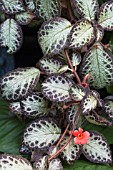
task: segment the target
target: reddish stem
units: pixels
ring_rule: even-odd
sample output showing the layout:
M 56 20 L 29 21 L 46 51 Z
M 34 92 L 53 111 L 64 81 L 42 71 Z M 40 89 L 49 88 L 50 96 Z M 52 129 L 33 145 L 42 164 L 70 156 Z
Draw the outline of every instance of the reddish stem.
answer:
M 69 64 L 71 68 L 72 69 L 75 76 L 79 84 L 82 85 L 81 81 L 79 77 L 72 64 L 68 54 L 67 50 L 64 50 L 64 52 L 68 61 Z
M 60 139 L 56 145 L 57 148 L 61 142 L 66 134 L 68 130 L 69 126 L 69 124 L 68 124 L 65 130 Z
M 70 141 L 72 137 L 72 133 L 71 133 L 67 141 L 64 146 L 60 149 L 48 159 L 50 161 L 54 158 L 59 155 L 59 153 L 63 151 L 66 146 L 67 146 Z M 70 132 L 74 131 L 74 130 L 76 126 L 77 121 L 80 113 L 80 108 L 78 108 L 78 111 L 76 115 L 75 120 L 72 131 Z

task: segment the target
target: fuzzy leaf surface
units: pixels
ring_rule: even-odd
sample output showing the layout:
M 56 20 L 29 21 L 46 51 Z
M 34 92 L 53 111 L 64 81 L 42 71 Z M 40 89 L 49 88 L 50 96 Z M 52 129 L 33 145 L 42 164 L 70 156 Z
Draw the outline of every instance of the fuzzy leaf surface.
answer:
M 69 47 L 72 48 L 80 49 L 84 46 L 86 45 L 90 45 L 93 41 L 95 38 L 94 29 L 92 25 L 91 26 L 91 22 L 85 19 L 83 19 L 79 21 L 72 27 L 72 29 L 70 33 L 70 43 Z
M 28 67 L 24 68 L 19 68 L 12 71 L 4 75 L 1 80 L 0 85 L 2 97 L 7 100 L 12 101 L 10 100 L 16 101 L 22 98 L 23 97 L 24 97 L 35 88 L 40 76 L 40 71 L 34 67 Z
M 30 118 L 41 117 L 47 115 L 49 109 L 48 105 L 48 101 L 44 99 L 44 98 L 41 94 L 35 93 L 30 93 L 28 96 L 21 101 L 21 105 L 22 113 L 26 116 Z
M 5 155 L 7 154 L 3 154 L 1 155 L 0 156 L 0 166 L 2 170 L 7 170 L 5 169 L 10 170 L 10 169 L 13 170 L 33 170 L 33 169 L 29 161 L 26 159 L 20 156 L 16 156 L 8 155 L 9 154 Z
M 111 100 L 106 100 L 105 103 L 104 108 L 107 115 L 112 119 L 113 119 L 113 101 Z
M 81 150 L 81 146 L 80 145 L 76 145 L 74 144 L 74 140 L 73 137 L 67 146 L 66 146 L 64 150 L 60 153 L 60 157 L 64 160 L 69 164 L 73 162 L 79 158 L 80 156 Z M 60 144 L 60 148 L 63 147 L 67 140 L 68 140 L 69 136 L 65 136 L 63 140 Z
M 113 0 L 109 1 L 103 4 L 100 9 L 99 18 L 98 16 L 99 20 L 98 18 L 98 24 L 104 28 L 105 30 L 109 30 L 109 31 L 113 30 L 113 1 L 111 1 Z
M 68 78 L 62 75 L 51 75 L 53 76 L 49 76 L 42 84 L 42 89 L 43 95 L 51 101 L 61 102 L 64 101 L 62 102 L 66 101 L 70 101 L 71 100 L 69 90 L 70 92 L 71 85 L 72 87 L 72 83 L 71 79 Z
M 43 157 L 39 159 L 39 160 L 34 163 L 34 170 L 47 170 L 48 160 L 48 156 L 43 156 Z
M 104 29 L 99 25 L 97 26 L 96 27 L 96 40 L 94 41 L 98 41 L 97 42 L 102 40 L 104 35 Z
M 25 9 L 24 10 L 24 5 L 22 0 L 1 0 L 3 5 L 2 4 L 2 9 L 5 13 L 10 14 L 14 14 L 19 12 L 23 12 Z
M 51 0 L 53 1 L 49 0 L 40 0 L 42 1 L 38 0 L 33 1 L 35 2 L 36 10 L 36 14 L 37 12 L 38 17 L 40 17 L 44 20 L 48 20 L 52 18 L 60 16 L 61 10 L 61 8 L 59 0 Z
M 45 55 L 53 54 L 57 54 L 67 46 L 68 42 L 68 36 L 70 32 L 71 28 L 72 27 L 70 22 L 67 20 L 66 19 L 57 17 L 58 18 L 55 18 L 43 23 L 38 33 L 38 40 L 44 54 Z
M 60 159 L 56 158 L 58 159 L 51 159 L 53 160 L 49 162 L 49 166 L 48 170 L 63 170 L 63 167 L 61 162 Z
M 61 133 L 61 130 L 54 121 L 50 119 L 51 120 L 45 120 L 40 119 L 40 120 L 35 121 L 30 124 L 26 129 L 24 133 L 23 139 L 23 143 L 30 148 L 40 148 L 49 147 L 57 142 L 60 137 Z
M 70 94 L 72 99 L 77 101 L 81 101 L 86 94 L 86 93 L 83 87 L 79 85 L 75 85 L 71 87 Z
M 25 12 L 21 12 L 23 13 L 16 14 L 15 18 L 20 25 L 26 25 L 30 23 L 35 16 L 33 13 L 27 11 Z
M 83 17 L 89 20 L 89 21 L 94 20 L 98 10 L 99 10 L 99 5 L 97 0 L 89 0 L 91 1 L 87 0 L 73 0 L 73 4 L 74 4 L 79 14 Z
M 59 69 L 63 66 L 62 62 L 61 62 L 58 60 L 57 59 L 44 57 L 45 58 L 42 58 L 39 62 L 40 67 L 42 71 L 49 75 L 54 73 L 58 73 Z
M 35 10 L 35 5 L 34 0 L 25 0 L 25 4 L 26 4 L 28 10 L 33 11 Z
M 80 72 L 82 74 L 83 78 L 86 74 L 91 73 L 92 78 L 91 78 L 89 82 L 91 86 L 95 87 L 97 89 L 104 88 L 106 86 L 111 84 L 113 80 L 113 57 L 110 51 L 106 49 L 104 49 L 102 45 L 99 43 L 95 43 L 89 50 L 85 55 L 82 62 Z
M 8 19 L 4 21 L 0 26 L 0 43 L 2 47 L 7 47 L 7 49 L 8 47 L 7 52 L 13 54 L 11 53 L 15 53 L 18 49 L 19 50 L 22 44 L 23 38 L 23 36 L 21 28 L 17 22 L 13 19 Z
M 91 161 L 91 162 L 98 163 L 111 163 L 112 161 L 111 153 L 109 145 L 107 143 L 105 138 L 98 133 L 96 132 L 91 132 L 90 135 L 90 137 L 87 144 L 83 145 L 83 153 L 87 159 Z

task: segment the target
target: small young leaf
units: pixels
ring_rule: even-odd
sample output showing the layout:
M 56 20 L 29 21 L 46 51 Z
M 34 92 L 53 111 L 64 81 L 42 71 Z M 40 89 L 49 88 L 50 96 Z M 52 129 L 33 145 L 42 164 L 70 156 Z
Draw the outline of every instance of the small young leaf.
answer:
M 26 11 L 27 12 L 23 12 L 15 15 L 15 18 L 20 25 L 26 25 L 30 23 L 35 16 L 33 13 Z
M 25 0 L 25 3 L 27 7 L 27 9 L 33 12 L 35 9 L 35 5 L 34 0 Z
M 6 47 L 8 48 L 7 52 L 10 53 L 14 53 L 18 50 L 19 50 L 22 44 L 23 36 L 21 28 L 18 24 L 14 19 L 8 19 L 4 21 L 0 26 L 0 43 L 2 47 Z
M 76 101 L 81 101 L 86 94 L 86 93 L 83 87 L 79 85 L 75 85 L 71 87 L 70 92 L 71 98 Z
M 51 119 L 43 120 L 45 119 L 41 119 L 36 121 L 35 121 L 30 124 L 26 129 L 24 133 L 23 141 L 23 145 L 24 144 L 30 148 L 39 148 L 50 147 L 50 146 L 55 144 L 58 140 L 59 139 L 61 134 L 61 130 L 53 120 Z
M 73 137 L 69 143 L 60 154 L 60 157 L 64 160 L 69 164 L 70 164 L 79 158 L 81 153 L 81 145 L 75 145 L 74 142 Z M 65 136 L 63 140 L 60 144 L 60 148 L 63 147 L 69 137 L 67 136 Z
M 90 45 L 93 41 L 95 38 L 94 29 L 90 21 L 86 20 L 87 19 L 83 19 L 79 21 L 72 27 L 72 29 L 70 33 L 70 48 L 73 48 L 80 49 L 84 46 L 86 45 Z
M 45 55 L 53 54 L 57 54 L 67 46 L 68 42 L 68 36 L 70 32 L 71 28 L 72 27 L 70 22 L 67 20 L 63 18 L 57 18 L 59 17 L 55 18 L 43 23 L 38 33 L 38 40 L 44 54 Z
M 104 108 L 107 115 L 112 119 L 113 119 L 113 100 L 105 100 L 104 104 Z
M 111 84 L 113 81 L 113 57 L 110 51 L 106 49 L 104 49 L 102 45 L 98 42 L 93 45 L 85 55 L 82 62 L 80 70 L 80 75 L 81 73 L 83 77 L 89 73 L 91 73 L 92 78 L 91 78 L 89 82 L 91 86 L 95 87 L 95 88 L 99 89 Z
M 21 109 L 20 102 L 11 102 L 9 105 L 10 110 L 18 115 L 22 115 L 22 110 Z
M 97 100 L 93 94 L 89 92 L 83 99 L 81 102 L 81 106 L 83 114 L 85 114 L 96 108 L 97 104 Z
M 78 14 L 79 12 L 81 16 L 89 20 L 90 21 L 94 20 L 97 13 L 99 9 L 99 5 L 97 0 L 73 0 L 73 3 L 76 8 L 77 8 L 78 12 Z
M 47 115 L 49 109 L 48 105 L 48 101 L 46 101 L 42 95 L 37 93 L 30 93 L 28 96 L 21 101 L 21 107 L 22 113 L 26 116 L 30 118 L 41 117 Z
M 45 80 L 46 81 L 42 83 L 42 89 L 43 95 L 51 101 L 61 102 L 63 102 L 61 101 L 66 102 L 71 100 L 69 92 L 71 87 L 73 83 L 72 83 L 71 79 L 68 78 L 63 75 L 53 75 L 49 77 Z
M 98 133 L 96 132 L 91 132 L 90 135 L 90 137 L 87 144 L 83 145 L 83 153 L 87 159 L 91 161 L 91 162 L 100 163 L 111 163 L 112 161 L 111 152 L 109 147 L 107 143 L 105 138 Z
M 39 65 L 42 71 L 48 75 L 55 73 L 58 73 L 59 69 L 63 66 L 62 62 L 61 62 L 58 60 L 57 59 L 44 57 L 44 59 L 43 57 L 40 61 L 39 59 Z
M 6 13 L 9 14 L 14 14 L 19 12 L 23 12 L 25 10 L 24 7 L 22 0 L 1 0 L 3 4 L 2 6 L 2 10 Z
M 99 115 L 95 112 L 90 112 L 88 113 L 87 113 L 84 115 L 88 122 L 92 123 L 96 125 L 106 126 L 110 126 L 113 124 L 110 122 L 105 118 Z
M 104 33 L 104 29 L 99 25 L 97 26 L 96 27 L 96 40 L 94 41 L 101 41 L 103 39 Z
M 80 53 L 74 52 L 72 52 L 71 55 L 72 55 L 72 59 L 71 60 L 74 67 L 76 68 L 76 66 L 80 64 L 81 60 L 81 56 Z
M 40 71 L 34 67 L 27 67 L 25 68 L 19 68 L 12 71 L 4 75 L 2 79 L 1 80 L 0 85 L 2 97 L 7 100 L 11 101 L 11 100 L 15 101 L 19 100 L 23 97 L 24 97 L 35 88 L 40 76 Z
M 79 104 L 75 104 L 77 105 L 73 105 L 69 107 L 66 111 L 66 118 L 70 125 L 70 128 L 72 128 L 75 122 L 75 118 L 77 113 L 79 113 L 77 112 L 82 110 L 79 110 L 80 106 Z M 83 122 L 83 118 L 82 114 L 79 114 L 79 116 L 76 124 L 76 128 L 82 127 Z
M 53 160 L 49 162 L 49 166 L 48 170 L 63 170 L 63 167 L 61 162 L 60 159 L 56 158 L 58 159 L 51 159 Z
M 0 169 L 5 170 L 10 170 L 8 169 L 15 170 L 33 170 L 33 169 L 29 161 L 26 159 L 20 156 L 14 156 L 6 154 L 2 154 L 1 156 L 0 154 Z
M 113 30 L 113 1 L 111 1 L 113 0 L 109 1 L 105 3 L 101 6 L 99 15 L 98 20 L 98 24 L 104 28 L 105 30 L 109 30 L 109 31 Z
M 47 170 L 48 168 L 47 169 L 48 165 L 48 156 L 44 156 L 42 157 L 37 161 L 33 164 L 34 168 L 34 170 Z
M 61 11 L 61 7 L 59 1 L 60 0 L 51 0 L 53 1 L 49 0 L 40 0 L 42 1 L 38 0 L 33 1 L 35 2 L 36 8 L 36 12 L 38 16 L 45 20 L 48 20 L 55 17 L 60 16 Z

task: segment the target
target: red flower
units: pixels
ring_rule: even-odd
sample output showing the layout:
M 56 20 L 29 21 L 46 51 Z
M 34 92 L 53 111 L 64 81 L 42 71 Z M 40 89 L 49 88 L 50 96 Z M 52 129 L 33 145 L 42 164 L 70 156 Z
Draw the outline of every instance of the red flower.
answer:
M 72 132 L 73 135 L 75 136 L 74 141 L 75 144 L 87 144 L 88 140 L 90 136 L 90 133 L 87 131 L 83 132 L 83 130 L 84 129 L 80 128 L 79 129 Z

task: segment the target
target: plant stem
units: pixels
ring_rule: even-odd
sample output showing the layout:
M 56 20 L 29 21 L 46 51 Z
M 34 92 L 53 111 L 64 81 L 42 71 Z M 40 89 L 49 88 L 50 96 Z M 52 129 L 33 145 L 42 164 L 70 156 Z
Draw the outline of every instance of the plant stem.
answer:
M 54 158 L 59 155 L 59 153 L 63 151 L 64 149 L 69 143 L 72 137 L 72 130 L 73 132 L 76 126 L 77 121 L 80 113 L 80 108 L 78 108 L 78 111 L 76 115 L 74 124 L 70 135 L 67 141 L 63 147 L 61 148 L 54 154 L 48 159 L 50 161 Z
M 72 64 L 68 54 L 67 50 L 64 50 L 64 52 L 68 61 L 68 62 L 70 66 L 73 71 L 74 74 L 76 78 L 78 83 L 81 85 L 82 85 L 81 81 L 79 77 Z
M 57 148 L 63 139 L 68 130 L 69 126 L 69 124 L 68 124 L 65 130 L 60 139 L 56 145 Z

